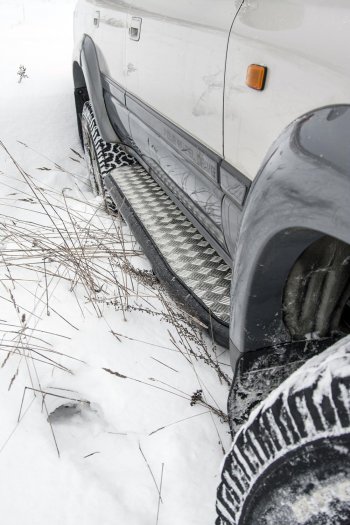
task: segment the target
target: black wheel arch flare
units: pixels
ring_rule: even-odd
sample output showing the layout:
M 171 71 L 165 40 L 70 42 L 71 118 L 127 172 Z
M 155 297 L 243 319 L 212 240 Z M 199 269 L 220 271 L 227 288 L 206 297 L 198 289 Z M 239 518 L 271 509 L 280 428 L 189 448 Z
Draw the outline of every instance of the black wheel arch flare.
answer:
M 321 108 L 308 113 L 291 123 L 271 147 L 249 193 L 243 213 L 237 247 L 232 287 L 230 341 L 232 363 L 236 363 L 242 352 L 252 351 L 291 340 L 283 321 L 282 302 L 284 286 L 289 273 L 300 254 L 312 243 L 326 234 L 350 244 L 350 222 L 349 207 L 350 185 L 350 105 L 336 105 Z

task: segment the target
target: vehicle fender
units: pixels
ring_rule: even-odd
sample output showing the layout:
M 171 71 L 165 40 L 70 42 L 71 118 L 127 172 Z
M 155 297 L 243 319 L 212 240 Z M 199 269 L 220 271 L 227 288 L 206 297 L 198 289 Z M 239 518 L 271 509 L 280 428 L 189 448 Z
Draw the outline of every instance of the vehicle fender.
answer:
M 271 346 L 291 339 L 283 321 L 282 303 L 284 286 L 291 269 L 299 256 L 310 244 L 324 235 L 329 235 L 350 244 L 350 219 L 349 208 L 350 186 L 350 105 L 334 105 L 314 110 L 302 116 L 288 126 L 270 149 L 248 195 L 244 209 L 238 238 L 232 286 L 230 340 L 232 363 L 236 362 L 241 353 Z
M 93 41 L 90 36 L 84 35 L 82 43 L 80 58 L 81 65 L 84 75 L 89 96 L 93 109 L 97 125 L 103 140 L 109 143 L 119 143 L 120 141 L 112 126 L 107 112 L 103 95 L 103 89 L 101 76 L 97 52 Z

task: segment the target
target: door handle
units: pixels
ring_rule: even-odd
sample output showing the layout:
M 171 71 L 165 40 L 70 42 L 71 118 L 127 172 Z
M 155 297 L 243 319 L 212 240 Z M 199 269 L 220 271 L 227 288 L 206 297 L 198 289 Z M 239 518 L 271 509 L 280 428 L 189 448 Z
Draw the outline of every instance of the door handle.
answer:
M 136 17 L 132 17 L 131 22 L 129 28 L 129 37 L 131 40 L 138 41 L 140 40 L 141 28 L 142 22 L 142 18 Z
M 132 63 L 128 63 L 127 66 L 127 75 L 129 75 L 134 72 L 137 71 L 137 67 L 136 69 L 135 67 Z
M 96 11 L 94 15 L 93 22 L 94 26 L 98 28 L 100 23 L 100 11 Z

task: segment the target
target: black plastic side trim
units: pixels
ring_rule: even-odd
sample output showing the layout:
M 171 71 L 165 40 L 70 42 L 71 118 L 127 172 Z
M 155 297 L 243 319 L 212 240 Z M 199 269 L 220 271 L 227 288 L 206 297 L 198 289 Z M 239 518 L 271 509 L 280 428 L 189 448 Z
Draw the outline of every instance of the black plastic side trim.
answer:
M 252 182 L 227 162 L 146 104 L 133 95 L 129 94 L 123 87 L 106 75 L 102 75 L 104 89 L 122 105 L 126 104 L 126 108 L 130 113 L 130 119 L 135 117 L 151 132 L 160 138 L 166 148 L 178 155 L 192 172 L 193 179 L 198 172 L 208 180 L 207 184 L 212 184 L 227 197 L 217 204 L 222 207 L 221 215 L 222 219 L 221 226 L 218 228 L 218 221 L 197 206 L 195 199 L 189 199 L 187 193 L 177 185 L 174 192 L 174 182 L 172 178 L 167 176 L 160 166 L 155 166 L 155 162 L 138 149 L 134 143 L 133 139 L 129 139 L 123 134 L 123 142 L 131 149 L 130 151 L 156 179 L 166 192 L 178 201 L 178 205 L 203 234 L 207 238 L 228 264 L 232 266 L 233 261 L 228 252 L 232 255 L 235 251 L 241 212 Z M 116 119 L 113 112 L 110 116 L 113 123 Z M 111 105 L 107 103 L 107 109 L 111 112 Z
M 212 180 L 218 182 L 218 166 L 221 161 L 221 157 L 204 146 L 199 142 L 161 115 L 134 96 L 127 93 L 126 98 L 126 102 L 128 109 L 172 147 L 178 151 L 185 159 L 193 163 L 195 167 Z
M 124 88 L 115 82 L 106 75 L 105 74 L 101 74 L 102 82 L 103 89 L 111 95 L 116 99 L 118 100 L 118 102 L 124 106 L 126 105 L 126 92 Z
M 121 138 L 126 151 L 136 159 L 152 176 L 170 197 L 215 249 L 229 266 L 232 267 L 232 259 L 229 254 L 225 249 L 225 240 L 221 230 L 212 220 L 210 226 L 210 232 L 208 227 L 208 223 L 211 219 L 184 191 L 154 160 L 147 156 L 143 155 L 130 136 L 130 130 L 127 117 L 128 110 L 111 94 L 112 88 L 109 91 L 105 90 L 105 101 L 107 110 L 112 124 L 115 128 L 116 132 Z
M 242 208 L 251 185 L 251 181 L 240 172 L 228 163 L 227 161 L 223 160 L 220 166 L 220 180 L 221 186 L 226 195 L 232 199 L 237 204 Z
M 104 180 L 107 188 L 118 207 L 120 212 L 128 223 L 138 241 L 142 247 L 146 255 L 151 262 L 155 273 L 159 279 L 165 286 L 171 290 L 172 296 L 197 318 L 206 325 L 209 332 L 217 342 L 223 346 L 228 347 L 229 339 L 228 340 L 229 329 L 228 325 L 215 317 L 209 315 L 208 311 L 200 300 L 194 297 L 183 281 L 176 276 L 162 256 L 153 241 L 133 210 L 129 202 L 119 188 L 111 175 L 107 175 Z
M 237 204 L 242 205 L 251 185 L 251 181 L 244 175 L 226 161 L 189 135 L 170 121 L 151 108 L 135 96 L 127 92 L 123 87 L 106 75 L 102 73 L 102 81 L 104 90 L 108 92 L 122 104 L 127 105 L 128 109 L 138 117 L 144 123 L 155 132 L 161 136 L 173 148 L 180 152 L 186 159 L 191 161 L 198 168 L 212 179 L 220 182 L 224 190 Z M 193 150 L 188 148 L 188 143 L 197 151 L 197 157 L 193 154 Z M 237 193 L 232 190 L 232 185 L 238 188 Z M 203 155 L 208 158 L 206 164 Z M 231 181 L 238 181 L 235 183 Z
M 154 110 L 135 96 L 130 94 L 120 85 L 107 75 L 99 73 L 99 78 L 96 77 L 98 64 L 97 54 L 92 40 L 86 34 L 83 45 L 89 49 L 89 56 L 94 64 L 92 68 L 95 72 L 96 82 L 101 85 L 102 92 L 107 93 L 130 111 L 180 155 L 210 180 L 216 183 L 219 190 L 221 182 L 221 188 L 228 197 L 242 210 L 247 195 L 251 184 L 250 180 L 218 155 Z M 119 142 L 119 137 L 129 148 L 134 149 L 132 140 L 125 131 L 129 127 L 122 115 L 118 115 L 117 122 L 121 119 L 123 125 L 120 129 L 113 126 L 113 114 L 109 123 L 108 113 L 113 105 L 107 103 L 107 109 L 104 104 L 102 110 L 106 112 L 107 124 L 108 128 L 112 127 L 115 137 L 111 142 Z M 223 224 L 224 228 L 223 235 L 220 231 L 221 246 L 218 250 L 228 263 L 228 255 L 222 248 L 226 242 L 222 239 L 230 239 L 230 251 L 233 252 L 236 241 L 236 232 L 227 224 Z M 101 111 L 96 110 L 101 101 L 95 102 L 95 94 L 91 94 L 91 87 L 89 91 L 100 131 L 104 139 L 108 141 L 103 125 Z M 87 53 L 86 49 L 82 54 L 82 60 Z M 234 229 L 237 230 L 236 219 Z M 213 236 L 209 234 L 212 242 Z

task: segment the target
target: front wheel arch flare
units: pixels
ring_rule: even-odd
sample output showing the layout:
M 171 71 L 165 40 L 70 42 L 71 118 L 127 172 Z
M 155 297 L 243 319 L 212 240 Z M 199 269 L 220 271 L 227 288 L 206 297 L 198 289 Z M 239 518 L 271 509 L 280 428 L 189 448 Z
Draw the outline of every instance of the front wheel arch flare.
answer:
M 243 214 L 237 246 L 232 287 L 230 339 L 232 351 L 238 353 L 254 350 L 290 340 L 290 335 L 283 322 L 282 298 L 286 280 L 296 260 L 309 245 L 324 235 L 328 235 L 346 243 L 350 244 L 350 218 L 348 212 L 348 196 L 350 192 L 350 149 L 347 144 L 350 133 L 350 105 L 342 105 L 317 109 L 299 118 L 287 128 L 271 147 L 249 193 Z

